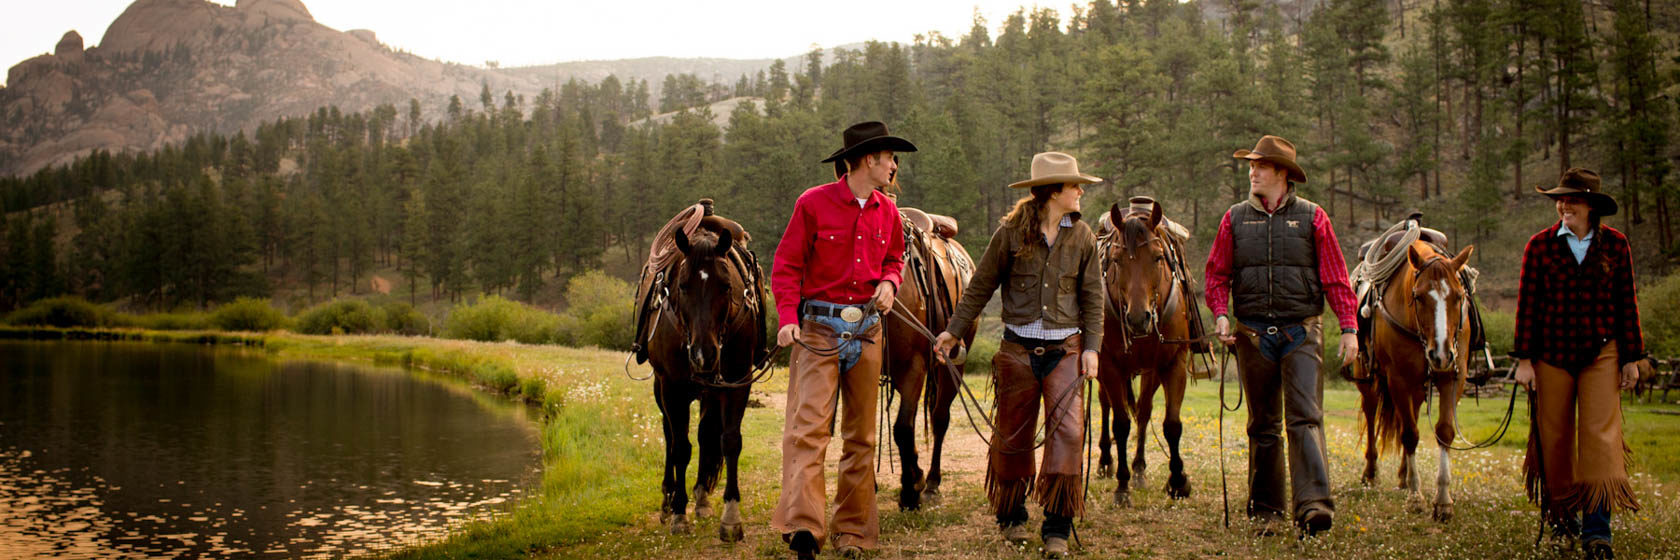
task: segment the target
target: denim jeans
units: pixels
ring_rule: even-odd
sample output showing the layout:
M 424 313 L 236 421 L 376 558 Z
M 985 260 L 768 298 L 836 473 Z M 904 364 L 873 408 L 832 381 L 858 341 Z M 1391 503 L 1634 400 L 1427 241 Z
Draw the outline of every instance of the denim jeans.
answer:
M 840 318 L 813 314 L 807 316 L 807 320 L 822 324 L 833 329 L 837 337 L 844 333 L 859 335 L 871 328 L 879 322 L 881 316 L 877 313 L 871 313 L 856 323 L 849 323 Z M 838 358 L 839 368 L 842 373 L 848 371 L 857 363 L 863 350 L 862 346 L 864 342 L 862 338 L 854 336 L 850 338 L 842 339 L 838 338 L 834 341 L 839 351 Z M 824 307 L 844 307 L 824 302 L 812 301 L 806 305 Z
M 1581 539 L 1583 543 L 1594 540 L 1603 540 L 1607 542 L 1611 542 L 1611 530 L 1610 526 L 1611 514 L 1607 507 L 1596 512 L 1582 514 Z
M 1277 326 L 1275 333 L 1269 333 L 1271 326 L 1255 322 L 1244 321 L 1244 325 L 1258 333 L 1258 348 L 1262 357 L 1272 362 L 1281 362 L 1282 358 L 1306 341 L 1306 327 L 1300 323 Z

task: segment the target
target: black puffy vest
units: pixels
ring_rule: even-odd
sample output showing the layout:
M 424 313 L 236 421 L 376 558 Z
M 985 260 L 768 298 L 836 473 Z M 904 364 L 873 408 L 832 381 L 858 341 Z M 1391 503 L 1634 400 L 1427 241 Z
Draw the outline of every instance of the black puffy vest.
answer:
M 1315 245 L 1314 219 L 1318 206 L 1291 193 L 1278 210 L 1269 215 L 1257 209 L 1247 201 L 1233 205 L 1229 210 L 1234 244 L 1232 283 L 1234 313 L 1237 318 L 1271 324 L 1296 323 L 1322 313 L 1324 298 L 1318 274 Z

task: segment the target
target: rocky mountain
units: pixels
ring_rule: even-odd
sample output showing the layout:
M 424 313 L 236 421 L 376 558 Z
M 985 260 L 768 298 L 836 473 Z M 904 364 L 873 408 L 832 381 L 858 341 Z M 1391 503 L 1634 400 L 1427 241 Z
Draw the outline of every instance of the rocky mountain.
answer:
M 11 66 L 6 87 L 0 87 L 0 174 L 18 176 L 98 150 L 154 150 L 202 131 L 251 133 L 262 122 L 304 115 L 331 104 L 345 111 L 362 111 L 390 102 L 404 114 L 409 99 L 419 99 L 426 119 L 441 115 L 453 94 L 473 108 L 484 83 L 500 98 L 505 91 L 533 98 L 542 90 L 575 78 L 594 82 L 609 74 L 648 81 L 654 96 L 665 73 L 693 72 L 705 80 L 727 83 L 768 66 L 772 61 L 650 58 L 632 61 L 583 62 L 511 69 L 483 68 L 426 59 L 388 47 L 370 30 L 337 31 L 315 21 L 300 0 L 238 0 L 232 8 L 202 0 L 136 0 L 108 28 L 100 45 L 86 49 L 78 32 L 68 31 L 52 52 Z

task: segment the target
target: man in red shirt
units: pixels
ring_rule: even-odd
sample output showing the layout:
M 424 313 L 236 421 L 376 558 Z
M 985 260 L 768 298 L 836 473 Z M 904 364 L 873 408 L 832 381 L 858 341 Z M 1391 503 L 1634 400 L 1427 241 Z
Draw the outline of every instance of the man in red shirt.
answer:
M 898 208 L 877 188 L 889 184 L 898 167 L 893 152 L 915 152 L 917 147 L 904 139 L 889 135 L 885 124 L 865 121 L 843 131 L 843 147 L 822 162 L 843 162 L 847 172 L 835 182 L 807 189 L 798 199 L 775 255 L 771 278 L 779 319 L 778 345 L 790 346 L 789 377 L 783 438 L 782 489 L 772 522 L 801 559 L 816 557 L 826 536 L 848 558 L 876 547 L 879 532 L 874 464 L 877 386 L 881 363 L 881 316 L 890 312 L 901 277 L 904 244 Z M 836 410 L 842 400 L 846 409 L 839 422 L 843 440 L 833 518 L 825 525 L 826 499 L 823 464 Z
M 1263 534 L 1288 514 L 1306 535 L 1330 529 L 1334 507 L 1330 494 L 1322 417 L 1322 377 L 1319 372 L 1322 329 L 1319 318 L 1327 299 L 1341 326 L 1340 352 L 1344 365 L 1350 363 L 1358 352 L 1354 298 L 1342 252 L 1325 210 L 1295 194 L 1294 183 L 1307 181 L 1305 173 L 1295 161 L 1295 147 L 1282 137 L 1263 136 L 1253 150 L 1238 150 L 1232 157 L 1247 160 L 1251 190 L 1249 199 L 1232 206 L 1222 220 L 1206 265 L 1206 303 L 1216 316 L 1216 334 L 1226 345 L 1235 345 L 1239 369 L 1250 408 L 1248 424 L 1250 491 L 1247 514 L 1261 523 Z M 1287 413 L 1287 459 L 1292 505 L 1284 503 L 1285 461 L 1282 434 Z

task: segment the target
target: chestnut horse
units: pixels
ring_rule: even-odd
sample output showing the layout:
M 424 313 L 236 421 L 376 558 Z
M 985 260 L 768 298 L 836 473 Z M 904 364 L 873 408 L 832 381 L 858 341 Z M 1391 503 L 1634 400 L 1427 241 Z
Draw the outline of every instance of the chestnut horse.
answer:
M 1457 405 L 1464 387 L 1471 340 L 1469 300 L 1460 275 L 1475 246 L 1468 246 L 1451 258 L 1428 242 L 1416 241 L 1405 247 L 1407 258 L 1381 288 L 1372 308 L 1370 344 L 1360 351 L 1370 353 L 1370 360 L 1356 360 L 1354 367 L 1361 371 L 1355 377 L 1374 381 L 1359 384 L 1366 441 L 1364 484 L 1376 483 L 1379 448 L 1400 448 L 1402 454 L 1398 472 L 1399 488 L 1410 491 L 1406 502 L 1413 512 L 1423 511 L 1423 497 L 1414 455 L 1419 442 L 1418 415 L 1432 383 L 1438 395 L 1435 437 L 1440 453 L 1432 518 L 1446 522 L 1453 516 L 1449 448 L 1457 435 L 1455 430 Z
M 886 357 L 883 374 L 889 377 L 894 392 L 900 400 L 892 426 L 892 442 L 898 447 L 901 485 L 899 508 L 908 511 L 939 503 L 943 444 L 951 421 L 951 406 L 958 393 L 957 380 L 952 378 L 948 369 L 933 357 L 930 339 L 896 320 L 883 322 Z M 964 248 L 955 239 L 954 221 L 941 217 L 936 227 L 934 219 L 915 209 L 905 207 L 902 211 L 905 246 L 903 281 L 897 293 L 892 313 L 911 318 L 935 334 L 943 332 L 974 269 L 973 262 Z M 926 473 L 920 468 L 915 436 L 918 407 L 925 411 L 931 438 L 930 463 Z M 973 328 L 961 335 L 965 344 L 971 343 L 975 333 Z M 962 374 L 963 366 L 957 365 L 957 373 Z
M 743 536 L 737 466 L 742 447 L 741 424 L 747 406 L 754 370 L 769 348 L 764 323 L 762 270 L 745 244 L 746 236 L 737 224 L 715 216 L 705 216 L 691 238 L 677 227 L 671 239 L 680 255 L 653 283 L 655 316 L 649 336 L 648 357 L 654 373 L 654 394 L 663 419 L 665 450 L 661 520 L 675 534 L 689 531 L 684 480 L 691 451 L 688 435 L 690 403 L 699 400 L 699 464 L 694 486 L 696 518 L 710 516 L 709 496 L 725 466 L 727 473 L 719 537 L 726 542 L 740 541 Z
M 1131 489 L 1145 487 L 1146 460 L 1144 450 L 1155 391 L 1165 387 L 1165 416 L 1162 427 L 1170 453 L 1167 493 L 1174 499 L 1190 496 L 1191 489 L 1180 452 L 1181 410 L 1186 388 L 1190 351 L 1191 313 L 1198 312 L 1182 275 L 1182 242 L 1171 235 L 1158 202 L 1140 197 L 1132 202 L 1146 205 L 1123 208 L 1118 205 L 1111 207 L 1098 248 L 1106 287 L 1104 330 L 1099 372 L 1102 431 L 1098 477 L 1107 477 L 1112 463 L 1117 485 L 1113 497 L 1115 505 L 1129 505 Z M 1135 417 L 1137 428 L 1136 451 L 1129 471 L 1124 461 L 1130 427 L 1127 416 Z M 1109 410 L 1114 410 L 1113 437 L 1119 462 L 1110 457 Z M 1134 395 L 1130 384 L 1134 375 L 1140 376 L 1139 391 Z

